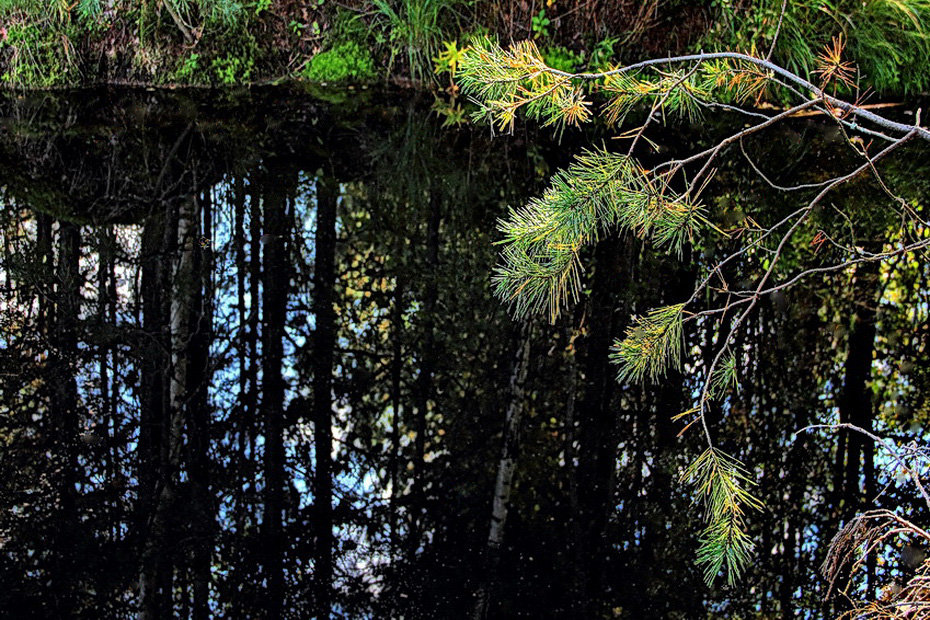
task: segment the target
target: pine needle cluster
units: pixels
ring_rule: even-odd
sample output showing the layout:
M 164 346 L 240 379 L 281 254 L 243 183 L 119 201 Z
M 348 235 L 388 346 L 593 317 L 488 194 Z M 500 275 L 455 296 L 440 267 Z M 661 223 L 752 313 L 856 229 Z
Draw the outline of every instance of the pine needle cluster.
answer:
M 676 194 L 660 178 L 652 177 L 631 157 L 600 150 L 583 152 L 569 168 L 557 173 L 543 196 L 533 199 L 524 207 L 511 210 L 507 218 L 498 223 L 503 236 L 502 264 L 496 268 L 492 280 L 498 297 L 510 304 L 515 315 L 521 318 L 547 310 L 552 322 L 566 305 L 577 300 L 582 269 L 579 252 L 585 246 L 593 243 L 608 230 L 630 231 L 642 238 L 649 238 L 658 246 L 680 253 L 686 240 L 690 240 L 698 227 L 707 222 L 701 204 Z
M 772 83 L 772 73 L 746 61 L 731 59 L 717 59 L 704 62 L 701 66 L 696 90 L 707 95 L 716 101 L 742 104 L 750 101 L 755 102 L 765 98 L 768 88 Z
M 745 469 L 738 460 L 714 448 L 708 448 L 682 475 L 683 480 L 694 483 L 705 508 L 705 520 L 708 526 L 702 531 L 697 557 L 698 563 L 705 565 L 704 578 L 710 585 L 722 569 L 726 567 L 728 584 L 732 585 L 739 577 L 749 560 L 754 545 L 746 531 L 744 512 L 747 508 L 758 510 L 762 508 L 761 502 L 746 489 L 753 483 Z
M 640 381 L 646 376 L 655 381 L 671 366 L 676 368 L 680 366 L 683 343 L 682 325 L 684 304 L 678 304 L 655 309 L 645 316 L 636 318 L 627 331 L 625 339 L 615 344 L 611 359 L 620 366 L 618 377 L 622 381 Z
M 734 389 L 739 390 L 737 376 L 736 359 L 731 353 L 721 360 L 711 377 L 709 385 L 709 392 L 712 397 L 717 398 L 722 397 L 728 389 Z
M 595 92 L 604 97 L 603 118 L 613 125 L 621 124 L 629 113 L 643 104 L 662 114 L 671 113 L 694 121 L 700 114 L 702 105 L 712 101 L 728 101 L 741 103 L 762 98 L 772 81 L 772 74 L 753 64 L 735 59 L 717 59 L 705 61 L 689 69 L 661 70 L 657 68 L 618 72 L 616 67 L 609 68 L 595 80 L 596 74 L 571 74 L 549 67 L 533 41 L 523 41 L 504 48 L 484 36 L 473 40 L 463 52 L 457 75 L 458 86 L 479 106 L 472 117 L 479 122 L 488 122 L 501 131 L 511 131 L 519 111 L 546 126 L 578 125 L 592 119 L 590 93 Z
M 604 109 L 604 117 L 610 125 L 620 125 L 628 114 L 643 103 L 650 103 L 664 113 L 671 112 L 694 122 L 700 115 L 700 102 L 706 100 L 709 95 L 699 73 L 682 71 L 661 72 L 655 71 L 656 75 L 647 75 L 640 71 L 616 73 L 605 76 L 597 88 L 607 96 L 607 103 Z
M 573 83 L 571 78 L 553 71 L 545 63 L 539 50 L 531 40 L 516 43 L 506 50 L 485 37 L 475 39 L 464 52 L 461 60 L 458 81 L 462 91 L 476 101 L 478 108 L 474 115 L 476 121 L 490 122 L 500 131 L 512 130 L 518 110 L 522 109 L 528 118 L 542 122 L 544 126 L 552 125 L 579 124 L 590 120 L 589 103 L 581 86 Z

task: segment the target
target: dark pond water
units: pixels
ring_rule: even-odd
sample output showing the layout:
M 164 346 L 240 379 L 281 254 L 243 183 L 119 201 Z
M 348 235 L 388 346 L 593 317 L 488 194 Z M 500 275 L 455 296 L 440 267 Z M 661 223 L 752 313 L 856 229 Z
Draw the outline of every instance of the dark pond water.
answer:
M 519 356 L 526 335 L 490 291 L 498 217 L 544 188 L 547 177 L 591 140 L 611 142 L 606 136 L 567 133 L 560 142 L 528 128 L 493 140 L 483 128 L 442 128 L 428 98 L 363 90 L 317 95 L 278 89 L 233 95 L 134 91 L 6 96 L 2 101 L 0 319 L 0 616 L 20 618 L 310 618 L 453 618 L 470 617 L 479 589 L 489 592 L 491 618 L 654 618 L 820 616 L 826 585 L 818 570 L 831 536 L 860 500 L 858 454 L 852 489 L 834 470 L 845 449 L 831 433 L 792 436 L 806 424 L 835 420 L 847 349 L 841 333 L 857 294 L 838 279 L 806 285 L 760 307 L 741 337 L 748 358 L 743 389 L 711 416 L 723 445 L 746 461 L 768 508 L 749 519 L 757 555 L 736 586 L 707 586 L 694 560 L 702 514 L 678 474 L 701 450 L 700 440 L 670 418 L 689 407 L 695 380 L 676 372 L 654 386 L 620 385 L 607 355 L 634 313 L 687 298 L 714 245 L 675 259 L 624 236 L 607 239 L 588 255 L 584 299 L 556 324 L 529 327 L 530 355 Z M 830 126 L 800 119 L 752 144 L 762 164 L 778 179 L 812 179 L 842 165 Z M 709 191 L 716 212 L 774 217 L 795 203 L 766 189 L 736 156 L 721 166 Z M 491 506 L 506 414 L 518 399 L 523 409 L 510 509 L 499 554 L 487 553 Z M 650 133 L 661 157 L 693 150 L 726 128 L 673 126 Z M 689 370 L 700 369 L 712 348 L 709 330 L 700 325 L 688 335 Z M 874 339 L 875 364 L 898 358 L 905 344 Z M 876 484 L 871 454 L 862 448 L 864 484 Z M 882 501 L 903 505 L 912 500 L 892 487 Z M 902 331 L 889 310 L 878 333 Z M 913 153 L 894 164 L 913 174 Z M 860 186 L 842 197 L 872 195 Z

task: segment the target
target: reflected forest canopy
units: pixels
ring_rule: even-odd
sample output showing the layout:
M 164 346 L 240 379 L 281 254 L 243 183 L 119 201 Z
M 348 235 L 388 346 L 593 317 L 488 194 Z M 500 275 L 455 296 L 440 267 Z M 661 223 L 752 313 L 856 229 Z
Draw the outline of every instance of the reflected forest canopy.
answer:
M 926 251 L 831 271 L 760 299 L 734 338 L 740 386 L 706 411 L 722 450 L 738 456 L 764 509 L 746 514 L 754 555 L 734 588 L 724 578 L 709 584 L 695 558 L 704 526 L 701 506 L 681 477 L 705 448 L 679 418 L 702 388 L 695 375 L 713 363 L 716 333 L 711 321 L 696 320 L 683 332 L 683 368 L 642 384 L 617 378 L 611 346 L 649 310 L 686 301 L 711 264 L 734 247 L 726 237 L 707 235 L 677 254 L 644 242 L 636 233 L 612 231 L 584 250 L 577 299 L 554 320 L 514 320 L 491 286 L 501 248 L 500 219 L 546 190 L 550 176 L 592 143 L 614 148 L 604 127 L 567 128 L 561 136 L 523 124 L 510 135 L 494 137 L 482 126 L 444 128 L 425 98 L 359 89 L 309 94 L 290 86 L 233 94 L 133 90 L 3 96 L 0 154 L 0 345 L 0 616 L 22 618 L 459 618 L 483 611 L 498 618 L 818 617 L 842 613 L 849 601 L 827 593 L 844 585 L 820 572 L 835 534 L 861 511 L 884 507 L 926 527 L 926 505 L 889 454 L 861 434 L 806 426 L 849 422 L 895 442 L 923 441 L 930 412 L 930 277 Z M 774 192 L 751 168 L 756 164 L 785 186 L 821 182 L 859 164 L 834 125 L 815 116 L 798 116 L 766 134 L 745 138 L 755 162 L 729 156 L 708 180 L 704 199 L 715 222 L 778 220 L 798 208 L 794 195 Z M 817 220 L 825 234 L 877 253 L 901 223 L 874 213 L 887 188 L 865 175 L 838 189 L 820 209 L 846 212 Z M 714 145 L 743 119 L 725 115 L 648 127 L 646 167 Z M 882 161 L 884 179 L 925 218 L 930 158 L 924 144 L 908 144 Z M 846 594 L 873 600 L 882 587 L 910 578 L 921 565 L 887 538 Z M 808 236 L 793 244 L 782 259 L 799 266 L 833 251 Z M 736 290 L 760 273 L 749 259 L 725 272 Z

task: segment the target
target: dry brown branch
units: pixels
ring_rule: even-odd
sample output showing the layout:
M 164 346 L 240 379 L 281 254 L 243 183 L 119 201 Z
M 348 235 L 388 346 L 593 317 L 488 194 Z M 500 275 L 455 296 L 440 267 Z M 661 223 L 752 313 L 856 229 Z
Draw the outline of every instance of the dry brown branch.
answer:
M 872 510 L 857 516 L 842 528 L 831 541 L 825 561 L 821 569 L 829 583 L 828 598 L 839 585 L 844 595 L 852 601 L 849 592 L 857 575 L 861 572 L 869 556 L 880 552 L 883 546 L 895 542 L 900 536 L 912 546 L 915 540 L 922 542 L 924 546 L 930 544 L 930 534 L 906 519 L 888 510 Z M 862 602 L 853 601 L 853 607 L 843 614 L 840 618 L 899 619 L 921 619 L 930 618 L 930 560 L 924 559 L 913 575 L 904 584 L 894 581 L 887 583 L 879 600 Z

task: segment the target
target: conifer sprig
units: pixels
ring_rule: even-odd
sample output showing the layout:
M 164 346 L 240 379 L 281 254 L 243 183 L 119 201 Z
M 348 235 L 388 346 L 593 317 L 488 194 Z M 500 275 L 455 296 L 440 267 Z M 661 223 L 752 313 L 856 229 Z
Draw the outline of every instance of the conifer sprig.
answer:
M 620 73 L 608 75 L 600 82 L 598 88 L 607 95 L 608 101 L 604 111 L 606 120 L 612 125 L 621 124 L 629 112 L 645 101 L 659 104 L 659 109 L 662 113 L 673 112 L 693 121 L 700 115 L 700 102 L 707 99 L 708 94 L 703 87 L 703 82 L 696 72 L 674 71 L 672 72 L 658 72 L 658 77 L 638 72 Z
M 669 366 L 680 367 L 683 344 L 682 328 L 684 303 L 654 309 L 647 316 L 637 317 L 627 331 L 624 339 L 615 343 L 611 358 L 620 368 L 618 375 L 620 381 L 640 381 L 647 375 L 653 382 L 663 375 Z
M 732 387 L 738 391 L 739 387 L 737 376 L 736 361 L 734 355 L 730 354 L 721 360 L 711 376 L 708 391 L 711 396 L 715 398 L 721 397 L 726 391 Z
M 765 71 L 756 65 L 736 59 L 715 59 L 704 63 L 697 79 L 699 91 L 707 94 L 716 101 L 728 101 L 741 104 L 753 100 L 763 98 L 774 77 L 770 71 Z
M 739 103 L 762 96 L 774 77 L 772 73 L 741 59 L 716 58 L 705 61 L 689 70 L 661 70 L 655 67 L 619 72 L 616 67 L 599 74 L 571 74 L 548 67 L 534 42 L 523 41 L 504 48 L 486 37 L 477 37 L 463 52 L 456 81 L 478 106 L 474 120 L 489 122 L 503 132 L 512 129 L 519 110 L 523 109 L 526 116 L 547 125 L 581 124 L 592 119 L 587 91 L 599 92 L 607 98 L 602 115 L 610 124 L 620 124 L 634 108 L 649 103 L 660 114 L 673 113 L 694 121 L 699 115 L 703 104 L 712 101 L 733 101 Z
M 503 132 L 512 129 L 518 111 L 522 108 L 528 118 L 542 121 L 544 125 L 578 124 L 590 120 L 589 105 L 582 89 L 574 84 L 570 77 L 557 75 L 547 66 L 533 41 L 518 42 L 505 49 L 485 37 L 474 39 L 462 55 L 458 80 L 463 92 L 471 97 L 479 106 L 474 115 L 475 120 L 490 122 Z
M 511 304 L 514 314 L 521 318 L 548 309 L 549 319 L 554 321 L 566 304 L 576 299 L 580 285 L 581 266 L 578 254 L 583 247 L 594 242 L 608 230 L 630 231 L 642 238 L 652 239 L 657 246 L 680 253 L 684 244 L 706 220 L 700 204 L 674 193 L 662 178 L 650 177 L 632 157 L 600 150 L 583 152 L 569 168 L 556 174 L 543 196 L 533 199 L 524 207 L 511 210 L 507 218 L 498 223 L 503 236 L 502 263 L 496 268 L 492 279 L 497 296 Z
M 722 569 L 726 567 L 728 584 L 733 584 L 747 564 L 754 546 L 747 533 L 744 514 L 746 509 L 761 510 L 762 503 L 746 489 L 755 483 L 749 478 L 749 474 L 738 460 L 711 446 L 689 466 L 682 476 L 683 480 L 693 483 L 704 506 L 706 526 L 700 537 L 700 545 L 697 556 L 698 563 L 705 565 L 704 579 L 710 585 Z

